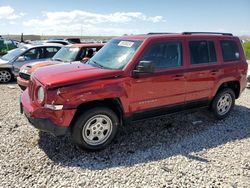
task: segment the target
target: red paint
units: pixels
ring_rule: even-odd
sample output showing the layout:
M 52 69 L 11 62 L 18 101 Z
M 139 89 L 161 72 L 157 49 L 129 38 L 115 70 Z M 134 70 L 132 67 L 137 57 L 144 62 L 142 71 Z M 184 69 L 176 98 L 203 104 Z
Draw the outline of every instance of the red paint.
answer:
M 22 101 L 24 108 L 32 117 L 39 118 L 47 118 L 51 120 L 58 126 L 69 126 L 79 105 L 92 101 L 107 99 L 119 99 L 125 116 L 129 116 L 138 111 L 147 110 L 163 106 L 173 105 L 205 98 L 212 100 L 221 85 L 226 82 L 231 81 L 240 81 L 240 92 L 242 92 L 246 86 L 247 64 L 240 41 L 237 37 L 217 35 L 187 35 L 175 34 L 173 35 L 151 35 L 129 36 L 121 37 L 122 40 L 143 40 L 143 43 L 130 62 L 123 70 L 113 70 L 101 69 L 80 63 L 68 64 L 62 64 L 49 67 L 45 67 L 38 70 L 32 75 L 31 81 L 34 86 L 22 94 Z M 179 68 L 166 69 L 137 78 L 132 76 L 132 72 L 138 62 L 140 57 L 150 44 L 157 41 L 178 41 L 182 42 L 183 52 L 183 66 Z M 205 65 L 191 65 L 189 55 L 188 40 L 199 40 L 205 39 L 214 40 L 217 56 L 217 63 Z M 234 62 L 223 62 L 222 57 L 219 40 L 227 40 L 235 40 L 240 48 L 241 60 Z M 45 103 L 50 104 L 64 104 L 63 110 L 59 111 L 48 110 L 36 102 L 36 93 L 39 86 L 45 87 L 46 95 Z M 176 75 L 183 75 L 177 78 Z

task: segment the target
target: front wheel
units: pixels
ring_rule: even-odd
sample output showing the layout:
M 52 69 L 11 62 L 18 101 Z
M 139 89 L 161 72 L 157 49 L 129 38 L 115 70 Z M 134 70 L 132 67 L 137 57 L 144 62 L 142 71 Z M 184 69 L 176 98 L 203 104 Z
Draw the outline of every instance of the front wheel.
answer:
M 12 73 L 8 70 L 3 69 L 1 70 L 0 71 L 0 83 L 6 83 L 10 82 L 13 78 Z
M 213 101 L 211 107 L 212 111 L 217 119 L 222 119 L 229 115 L 230 111 L 231 111 L 235 104 L 235 94 L 233 90 L 229 88 L 227 88 L 218 92 Z
M 98 150 L 103 149 L 112 141 L 115 136 L 116 135 L 119 123 L 119 120 L 115 112 L 110 109 L 105 107 L 97 107 L 86 111 L 81 115 L 78 118 L 75 122 L 73 126 L 71 134 L 72 138 L 73 141 L 79 146 L 84 149 L 93 150 Z

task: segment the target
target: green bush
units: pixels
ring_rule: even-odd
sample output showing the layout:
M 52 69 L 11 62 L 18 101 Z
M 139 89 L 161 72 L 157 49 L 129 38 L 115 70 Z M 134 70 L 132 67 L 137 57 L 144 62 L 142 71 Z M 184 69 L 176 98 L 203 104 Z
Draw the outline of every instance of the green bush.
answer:
M 243 43 L 244 50 L 245 50 L 246 57 L 249 61 L 250 59 L 250 42 L 245 42 L 247 43 Z
M 0 55 L 3 55 L 7 53 L 8 51 L 13 49 L 16 48 L 16 47 L 12 41 L 8 39 L 0 39 Z

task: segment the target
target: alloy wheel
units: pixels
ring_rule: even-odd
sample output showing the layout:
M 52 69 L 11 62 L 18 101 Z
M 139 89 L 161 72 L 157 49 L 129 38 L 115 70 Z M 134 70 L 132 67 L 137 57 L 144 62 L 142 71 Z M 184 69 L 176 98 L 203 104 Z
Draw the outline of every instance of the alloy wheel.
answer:
M 102 144 L 106 141 L 107 141 L 110 136 L 112 132 L 112 122 L 110 118 L 106 115 L 97 115 L 92 117 L 85 123 L 84 127 L 83 125 L 82 136 L 84 140 L 87 144 L 95 146 L 98 145 Z
M 232 105 L 232 96 L 228 93 L 224 93 L 226 94 L 222 95 L 218 101 L 217 106 L 217 110 L 219 115 L 224 115 L 228 112 L 229 112 L 230 109 Z
M 10 72 L 6 70 L 0 70 L 0 82 L 5 83 L 9 82 L 10 81 L 12 77 Z

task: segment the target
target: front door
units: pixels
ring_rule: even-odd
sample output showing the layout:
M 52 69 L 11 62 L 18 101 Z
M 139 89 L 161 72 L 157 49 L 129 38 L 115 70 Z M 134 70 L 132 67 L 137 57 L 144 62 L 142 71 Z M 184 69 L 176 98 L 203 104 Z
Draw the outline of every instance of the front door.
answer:
M 138 77 L 134 77 L 131 82 L 132 95 L 130 103 L 130 111 L 134 113 L 138 112 L 139 113 L 148 111 L 156 112 L 155 109 L 159 112 L 164 114 L 163 110 L 161 111 L 163 108 L 178 104 L 184 104 L 185 96 L 185 77 L 183 73 L 182 48 L 182 42 L 170 41 L 165 42 L 152 43 L 142 56 L 141 61 L 152 61 L 156 69 L 155 73 L 144 75 L 138 75 Z

